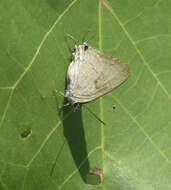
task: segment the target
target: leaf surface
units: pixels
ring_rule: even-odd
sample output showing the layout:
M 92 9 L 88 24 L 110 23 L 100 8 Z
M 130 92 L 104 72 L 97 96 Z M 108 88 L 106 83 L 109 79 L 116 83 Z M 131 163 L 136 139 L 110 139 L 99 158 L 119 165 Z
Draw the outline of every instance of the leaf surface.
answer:
M 89 174 L 94 168 L 103 168 L 104 182 L 98 189 L 137 190 L 169 190 L 171 186 L 171 142 L 170 138 L 171 132 L 171 95 L 171 82 L 170 78 L 171 70 L 171 53 L 171 33 L 170 16 L 171 2 L 167 0 L 114 0 L 93 0 L 67 0 L 29 1 L 25 0 L 9 1 L 2 0 L 0 10 L 0 156 L 0 189 L 4 190 L 9 189 L 13 190 L 54 189 L 96 189 L 96 186 L 88 186 L 90 178 L 95 183 L 95 177 Z M 99 99 L 89 103 L 76 112 L 66 109 L 60 114 L 59 107 L 63 105 L 63 97 L 59 95 L 54 96 L 53 92 L 55 89 L 64 92 L 67 67 L 71 61 L 71 51 L 74 47 L 74 41 L 68 38 L 67 34 L 74 36 L 81 44 L 83 39 L 94 47 L 127 63 L 131 71 L 131 76 L 125 84 Z M 103 125 L 91 112 L 107 124 Z

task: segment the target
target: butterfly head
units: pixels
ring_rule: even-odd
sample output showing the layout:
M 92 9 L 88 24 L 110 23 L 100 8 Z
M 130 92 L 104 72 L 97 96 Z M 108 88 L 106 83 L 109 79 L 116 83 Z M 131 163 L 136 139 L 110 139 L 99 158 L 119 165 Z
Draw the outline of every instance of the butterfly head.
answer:
M 72 54 L 76 57 L 80 55 L 82 55 L 86 54 L 88 49 L 89 49 L 89 45 L 85 42 L 84 43 L 79 45 L 75 45 L 75 46 L 74 50 Z

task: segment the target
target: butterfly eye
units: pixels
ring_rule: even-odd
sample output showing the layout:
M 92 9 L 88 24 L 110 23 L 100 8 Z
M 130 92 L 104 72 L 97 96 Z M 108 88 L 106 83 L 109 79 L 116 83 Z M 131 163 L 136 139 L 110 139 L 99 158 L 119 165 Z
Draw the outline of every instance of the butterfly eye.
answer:
M 89 48 L 88 47 L 86 44 L 84 47 L 84 51 L 85 51 Z

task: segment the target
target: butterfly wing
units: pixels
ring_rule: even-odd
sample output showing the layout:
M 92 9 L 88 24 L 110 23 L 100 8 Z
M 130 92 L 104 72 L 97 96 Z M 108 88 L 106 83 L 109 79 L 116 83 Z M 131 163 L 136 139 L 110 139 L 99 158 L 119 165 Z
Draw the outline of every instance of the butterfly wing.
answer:
M 118 59 L 112 57 L 108 55 L 106 55 L 90 46 L 84 55 L 82 55 L 82 58 L 74 61 L 71 65 L 69 69 L 69 73 L 72 73 L 71 81 L 72 101 L 75 102 L 85 103 L 93 100 L 107 93 L 121 85 L 130 75 L 130 71 L 127 65 L 123 63 Z

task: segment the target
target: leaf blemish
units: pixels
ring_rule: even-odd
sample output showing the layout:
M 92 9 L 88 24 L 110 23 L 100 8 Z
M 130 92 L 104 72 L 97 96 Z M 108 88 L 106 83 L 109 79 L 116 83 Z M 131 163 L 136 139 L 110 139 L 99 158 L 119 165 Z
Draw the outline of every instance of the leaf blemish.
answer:
M 116 108 L 115 104 L 114 106 L 113 104 L 112 109 L 115 110 Z
M 20 135 L 20 137 L 24 140 L 25 140 L 29 139 L 32 135 L 32 129 L 31 128 L 24 130 Z
M 95 168 L 91 173 L 91 175 L 99 176 L 100 177 L 100 181 L 99 185 L 101 185 L 105 182 L 104 181 L 103 169 L 99 168 Z

